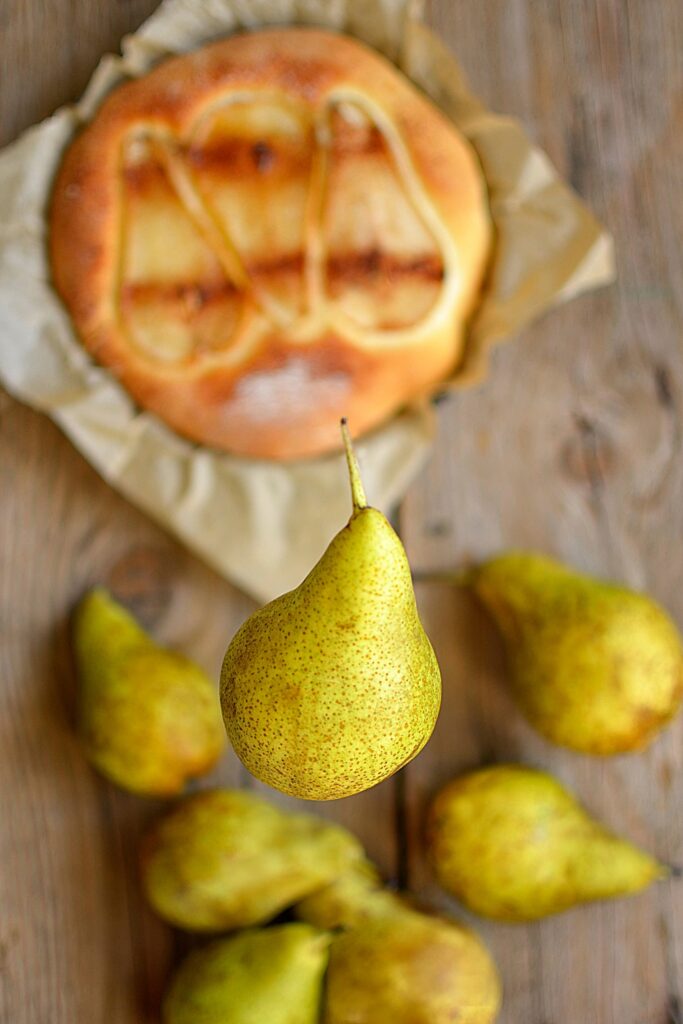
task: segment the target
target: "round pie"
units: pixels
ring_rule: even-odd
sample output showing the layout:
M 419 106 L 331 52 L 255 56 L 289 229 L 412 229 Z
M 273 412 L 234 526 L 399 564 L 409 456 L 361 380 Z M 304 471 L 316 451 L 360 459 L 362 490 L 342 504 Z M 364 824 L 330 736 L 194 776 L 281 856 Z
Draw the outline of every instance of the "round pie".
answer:
M 279 459 L 313 456 L 339 447 L 339 418 L 346 415 L 355 434 L 369 430 L 446 379 L 462 356 L 464 324 L 477 298 L 490 244 L 491 228 L 484 180 L 474 152 L 453 126 L 392 64 L 355 40 L 321 30 L 291 28 L 240 34 L 171 60 L 115 90 L 67 150 L 55 184 L 51 208 L 50 249 L 53 277 L 85 349 L 116 376 L 138 404 L 193 441 L 246 456 Z

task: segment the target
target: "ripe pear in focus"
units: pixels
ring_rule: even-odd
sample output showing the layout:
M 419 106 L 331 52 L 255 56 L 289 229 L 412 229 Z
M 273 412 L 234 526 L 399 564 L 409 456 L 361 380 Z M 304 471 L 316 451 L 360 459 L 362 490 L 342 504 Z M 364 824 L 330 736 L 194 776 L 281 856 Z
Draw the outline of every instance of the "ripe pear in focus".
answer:
M 492 1024 L 500 1007 L 501 995 L 498 974 L 488 951 L 473 932 L 448 919 L 418 912 L 397 894 L 373 888 L 367 877 L 364 883 L 357 877 L 331 886 L 335 893 L 334 909 L 341 931 L 332 942 L 326 985 L 323 1024 L 377 1024 L 384 1021 L 393 1024 Z M 298 915 L 320 916 L 321 906 L 327 915 L 331 905 L 329 892 L 317 902 L 315 894 L 294 910 Z
M 74 644 L 79 686 L 78 714 L 80 735 L 89 761 L 109 779 L 136 794 L 166 796 L 180 792 L 188 779 L 208 772 L 224 749 L 225 740 L 216 685 L 196 664 L 180 654 L 159 647 L 143 630 L 133 617 L 104 590 L 97 588 L 85 597 L 75 613 Z
M 607 755 L 643 749 L 676 713 L 683 697 L 683 650 L 679 633 L 668 615 L 650 597 L 582 575 L 544 556 L 514 551 L 491 560 L 474 571 L 470 580 L 476 593 L 492 615 L 503 635 L 509 664 L 513 694 L 531 724 L 552 742 L 589 754 Z
M 252 774 L 279 790 L 301 798 L 327 800 L 353 795 L 388 778 L 421 750 L 433 731 L 440 704 L 440 675 L 436 658 L 418 617 L 409 566 L 402 544 L 385 517 L 366 503 L 358 468 L 345 425 L 343 429 L 352 487 L 353 515 L 300 586 L 257 611 L 239 630 L 225 654 L 221 684 L 221 699 L 227 732 L 237 754 Z
M 323 977 L 328 957 L 329 935 L 305 924 L 293 923 L 262 930 L 250 930 L 233 937 L 217 941 L 187 957 L 176 973 L 164 1002 L 163 1024 L 317 1024 L 319 1018 Z
M 363 858 L 363 850 L 356 838 L 339 826 L 308 815 L 286 813 L 243 790 L 210 790 L 185 798 L 172 811 L 160 819 L 145 836 L 142 847 L 142 881 L 148 900 L 156 911 L 169 922 L 184 929 L 208 932 L 229 930 L 259 924 L 277 916 L 282 910 L 327 884 Z
M 557 780 L 546 773 L 517 765 L 501 765 L 475 771 L 451 782 L 438 794 L 431 807 L 428 829 L 428 847 L 439 883 L 476 914 L 507 921 L 528 921 L 566 910 L 577 904 L 636 893 L 667 874 L 667 870 L 649 855 L 611 833 L 589 815 Z

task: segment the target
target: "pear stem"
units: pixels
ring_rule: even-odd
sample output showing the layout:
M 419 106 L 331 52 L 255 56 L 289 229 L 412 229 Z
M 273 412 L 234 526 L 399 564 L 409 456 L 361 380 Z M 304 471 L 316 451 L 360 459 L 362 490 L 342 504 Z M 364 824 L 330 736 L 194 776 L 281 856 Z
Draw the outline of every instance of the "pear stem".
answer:
M 346 418 L 341 418 L 341 430 L 346 456 L 350 478 L 353 505 L 354 511 L 359 511 L 367 507 L 367 501 L 363 485 L 357 460 L 348 428 Z

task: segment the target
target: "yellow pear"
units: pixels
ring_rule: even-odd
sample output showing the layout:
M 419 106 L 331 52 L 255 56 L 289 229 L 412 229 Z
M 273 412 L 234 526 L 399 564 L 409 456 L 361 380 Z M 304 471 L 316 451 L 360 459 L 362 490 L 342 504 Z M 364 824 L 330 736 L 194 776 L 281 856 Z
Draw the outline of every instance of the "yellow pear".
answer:
M 667 874 L 666 869 L 649 855 L 611 833 L 588 814 L 559 782 L 544 772 L 517 765 L 501 765 L 475 771 L 451 782 L 438 794 L 431 807 L 428 829 L 428 848 L 440 884 L 473 911 L 484 916 L 509 921 L 527 921 L 560 912 L 576 904 L 634 893 Z
M 330 884 L 306 897 L 294 907 L 295 916 L 311 924 L 340 933 L 332 944 L 326 984 L 326 997 L 323 1024 L 475 1024 L 491 1024 L 500 1006 L 500 985 L 495 966 L 485 948 L 473 933 L 452 920 L 421 912 L 403 895 L 382 888 L 376 868 L 367 861 L 358 861 Z
M 415 756 L 431 736 L 440 705 L 440 674 L 435 655 L 418 617 L 408 562 L 402 544 L 385 517 L 367 504 L 348 433 L 343 425 L 353 498 L 353 515 L 302 583 L 252 615 L 234 637 L 224 657 L 220 695 L 227 732 L 240 759 L 255 776 L 283 792 L 306 799 L 328 800 L 355 794 L 387 778 Z
M 100 587 L 87 594 L 75 612 L 74 643 L 79 686 L 78 710 L 79 730 L 88 760 L 103 774 L 122 787 L 143 795 L 171 795 L 181 791 L 189 778 L 206 773 L 219 758 L 225 743 L 216 684 L 194 663 L 182 655 L 159 647 L 120 604 Z
M 358 860 L 344 873 L 325 886 L 316 890 L 295 905 L 294 912 L 297 918 L 320 928 L 332 930 L 356 924 L 368 915 L 376 915 L 380 909 L 395 909 L 400 898 L 394 893 L 383 888 L 379 873 L 373 864 L 365 860 Z
M 189 955 L 176 972 L 164 1002 L 163 1024 L 318 1024 L 324 973 L 328 957 L 329 935 L 305 924 L 292 923 L 270 928 L 250 930 L 233 937 L 217 941 Z
M 204 791 L 186 798 L 153 826 L 142 842 L 142 874 L 144 890 L 153 908 L 168 921 L 184 929 L 209 932 L 234 929 L 262 923 L 317 889 L 322 888 L 364 856 L 359 842 L 341 827 L 312 816 L 286 813 L 248 792 L 228 789 Z
M 526 552 L 513 552 L 501 555 L 473 571 L 470 584 L 494 618 L 503 635 L 507 651 L 513 694 L 532 725 L 551 741 L 585 753 L 606 755 L 642 749 L 676 713 L 683 697 L 683 650 L 679 633 L 668 615 L 650 598 L 617 585 L 605 583 L 580 574 L 548 558 Z
M 500 983 L 495 966 L 487 950 L 474 933 L 453 921 L 419 912 L 394 893 L 369 892 L 363 906 L 352 897 L 347 906 L 349 925 L 333 940 L 326 980 L 323 1024 L 440 1024 L 491 1024 L 496 1018 L 501 1002 Z

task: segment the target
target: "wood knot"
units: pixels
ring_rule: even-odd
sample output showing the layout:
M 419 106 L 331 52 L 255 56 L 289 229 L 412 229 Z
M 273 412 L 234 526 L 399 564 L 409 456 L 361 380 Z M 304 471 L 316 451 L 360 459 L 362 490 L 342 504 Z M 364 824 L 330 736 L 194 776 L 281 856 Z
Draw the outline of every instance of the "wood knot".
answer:
M 450 520 L 446 519 L 436 519 L 434 520 L 429 520 L 425 526 L 425 531 L 427 536 L 436 538 L 447 537 L 452 533 L 452 524 Z
M 569 477 L 578 482 L 594 485 L 600 482 L 613 471 L 616 464 L 616 452 L 612 441 L 599 425 L 583 416 L 575 417 L 576 431 L 564 444 L 561 456 L 562 466 Z
M 147 629 L 154 628 L 170 606 L 172 595 L 172 575 L 167 554 L 161 550 L 144 547 L 139 547 L 130 550 L 116 562 L 109 572 L 105 584 L 117 600 L 120 600 Z
M 670 410 L 675 406 L 670 373 L 667 367 L 663 365 L 658 365 L 654 367 L 654 376 L 655 388 L 657 399 L 663 408 Z
M 676 994 L 670 994 L 667 1005 L 667 1024 L 683 1024 L 683 1011 L 680 1000 Z

